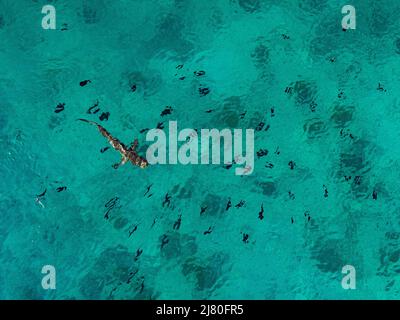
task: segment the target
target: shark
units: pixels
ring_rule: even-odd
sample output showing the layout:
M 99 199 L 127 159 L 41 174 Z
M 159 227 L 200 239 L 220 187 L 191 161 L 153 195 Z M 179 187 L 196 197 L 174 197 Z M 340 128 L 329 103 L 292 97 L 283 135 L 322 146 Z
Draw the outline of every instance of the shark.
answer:
M 101 134 L 108 140 L 111 145 L 115 150 L 119 151 L 122 157 L 120 162 L 113 165 L 112 168 L 116 169 L 128 162 L 131 162 L 132 164 L 141 168 L 146 168 L 148 165 L 148 161 L 144 158 L 138 155 L 136 151 L 138 144 L 138 139 L 135 139 L 133 143 L 128 147 L 120 141 L 112 136 L 106 129 L 96 122 L 79 118 L 78 121 L 82 121 L 90 124 L 96 126 Z

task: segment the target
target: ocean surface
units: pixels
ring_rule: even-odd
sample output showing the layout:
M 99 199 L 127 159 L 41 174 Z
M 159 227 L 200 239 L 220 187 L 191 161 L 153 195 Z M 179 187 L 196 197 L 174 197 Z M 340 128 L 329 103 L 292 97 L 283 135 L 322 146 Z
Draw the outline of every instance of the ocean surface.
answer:
M 400 295 L 400 187 L 400 114 L 398 93 L 400 89 L 400 1 L 352 0 L 357 14 L 357 29 L 342 31 L 342 1 L 327 0 L 167 0 L 161 1 L 107 0 L 0 0 L 0 299 L 398 299 Z M 128 146 L 136 137 L 139 141 L 138 154 L 146 155 L 146 129 L 161 127 L 168 131 L 169 121 L 177 121 L 178 128 L 255 129 L 255 152 L 268 149 L 268 154 L 255 157 L 254 173 L 244 176 L 234 175 L 235 166 L 213 165 L 151 165 L 143 170 L 128 163 L 117 170 L 111 168 L 121 157 L 114 149 L 99 151 L 110 145 L 95 127 L 75 120 L 80 117 L 97 122 Z M 50 3 L 56 9 L 57 30 L 43 30 L 41 7 Z M 342 289 L 342 268 L 348 264 L 356 269 L 356 290 Z M 51 264 L 56 270 L 56 290 L 44 290 L 42 268 Z M 172 110 L 161 115 L 168 105 Z

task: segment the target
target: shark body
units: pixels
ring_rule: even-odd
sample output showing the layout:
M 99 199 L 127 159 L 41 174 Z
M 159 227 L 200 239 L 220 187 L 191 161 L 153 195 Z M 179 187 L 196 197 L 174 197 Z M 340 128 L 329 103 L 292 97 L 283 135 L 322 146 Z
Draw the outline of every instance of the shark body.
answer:
M 128 147 L 120 141 L 112 136 L 106 129 L 96 122 L 84 119 L 76 119 L 93 125 L 97 127 L 100 132 L 109 142 L 114 149 L 120 152 L 122 158 L 120 162 L 113 165 L 113 168 L 116 169 L 128 162 L 131 162 L 132 164 L 141 168 L 144 168 L 148 166 L 148 161 L 137 154 L 136 149 L 138 145 L 138 141 L 136 138 L 133 143 Z

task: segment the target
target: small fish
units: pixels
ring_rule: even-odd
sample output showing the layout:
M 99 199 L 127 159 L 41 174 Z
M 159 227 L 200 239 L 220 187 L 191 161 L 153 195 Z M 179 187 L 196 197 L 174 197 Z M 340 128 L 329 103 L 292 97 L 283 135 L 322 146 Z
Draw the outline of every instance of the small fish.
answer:
M 99 103 L 97 100 L 94 105 L 87 110 L 87 113 L 90 114 L 96 114 L 99 110 L 100 112 L 100 108 L 98 108 L 97 107 L 98 107 Z M 92 110 L 94 109 L 96 108 L 98 109 L 96 109 L 93 113 Z
M 264 211 L 263 204 L 261 205 L 261 209 L 258 216 L 260 220 L 263 220 L 264 218 L 264 214 L 263 216 Z
M 226 211 L 230 209 L 229 208 L 233 205 L 231 204 L 231 200 L 229 197 L 228 202 L 226 206 Z
M 104 112 L 100 115 L 99 120 L 101 121 L 108 120 L 110 115 L 110 112 Z
M 65 103 L 59 103 L 56 108 L 54 112 L 57 113 L 58 113 L 62 112 L 65 108 Z
M 268 168 L 272 169 L 274 166 L 272 163 L 268 162 L 265 164 L 266 169 L 267 168 Z
M 39 198 L 44 197 L 45 193 L 46 195 L 47 189 L 47 188 L 40 194 L 35 196 Z
M 324 197 L 327 198 L 328 196 L 328 190 L 326 186 L 324 185 L 323 184 L 324 192 Z
M 135 225 L 133 229 L 129 232 L 129 236 L 130 238 L 132 234 L 137 231 L 138 227 L 138 225 Z
M 261 121 L 257 126 L 255 129 L 255 131 L 261 131 L 263 128 L 265 124 L 265 123 Z
M 205 96 L 209 94 L 210 93 L 210 89 L 206 87 L 201 87 L 198 89 L 200 96 Z
M 137 261 L 140 256 L 143 252 L 143 250 L 139 248 L 138 250 L 137 248 L 136 254 L 134 260 Z
M 206 75 L 205 74 L 205 71 L 195 71 L 194 74 L 199 77 L 202 76 Z
M 161 115 L 162 118 L 163 116 L 171 114 L 173 110 L 172 107 L 168 106 L 161 112 L 160 116 Z
M 82 87 L 88 85 L 86 84 L 91 83 L 91 80 L 84 80 L 80 82 L 80 86 Z
M 162 204 L 163 208 L 165 205 L 169 206 L 171 202 L 171 196 L 169 196 L 168 192 L 165 196 L 164 200 Z
M 244 206 L 245 202 L 244 200 L 240 200 L 240 202 L 234 206 L 236 207 L 234 208 L 240 208 Z
M 167 243 L 168 245 L 169 240 L 167 235 L 165 233 L 162 237 L 161 242 L 161 249 L 163 249 L 163 248 Z
M 179 230 L 179 229 L 181 225 L 182 217 L 180 214 L 176 222 L 174 223 L 173 228 L 175 230 Z
M 147 188 L 146 192 L 145 191 L 144 196 L 147 194 L 148 194 L 148 193 L 150 190 L 153 184 L 150 184 Z
M 262 157 L 267 156 L 269 152 L 268 151 L 267 149 L 260 149 L 260 150 L 256 152 L 257 157 L 258 159 Z

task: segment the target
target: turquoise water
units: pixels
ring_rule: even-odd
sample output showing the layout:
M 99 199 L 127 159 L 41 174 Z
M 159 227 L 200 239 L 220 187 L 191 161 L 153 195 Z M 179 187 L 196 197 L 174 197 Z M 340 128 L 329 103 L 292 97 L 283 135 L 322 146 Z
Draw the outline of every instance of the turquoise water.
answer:
M 399 299 L 400 246 L 399 199 L 400 150 L 398 146 L 400 119 L 398 91 L 400 58 L 400 2 L 394 1 L 352 0 L 357 12 L 357 29 L 343 32 L 341 26 L 343 2 L 330 0 L 132 1 L 124 0 L 56 1 L 0 0 L 0 209 L 0 299 Z M 256 128 L 261 121 L 265 123 L 263 130 L 255 132 L 255 151 L 267 149 L 269 154 L 256 160 L 253 175 L 238 176 L 221 165 L 155 165 L 142 170 L 129 164 L 115 170 L 110 166 L 121 158 L 115 150 L 100 151 L 108 143 L 93 127 L 74 120 L 79 117 L 97 121 L 126 144 L 139 138 L 139 152 L 144 155 L 147 147 L 145 130 L 176 119 L 179 128 Z M 41 8 L 47 4 L 53 4 L 57 11 L 57 30 L 43 30 Z M 41 285 L 43 265 L 52 265 L 56 268 L 57 290 L 44 290 Z M 356 270 L 357 290 L 344 290 L 341 285 L 344 265 L 353 265 Z M 95 115 L 86 113 L 97 101 L 99 110 Z M 172 106 L 172 114 L 159 116 L 166 106 Z M 199 88 L 210 88 L 207 95 L 199 95 Z M 63 103 L 65 108 L 56 114 L 56 106 Z M 108 111 L 110 119 L 98 119 Z M 166 194 L 170 196 L 170 202 L 163 205 Z M 262 204 L 264 219 L 258 219 Z M 234 207 L 242 200 L 246 203 L 240 208 Z M 230 198 L 233 207 L 225 210 Z M 82 80 L 92 81 L 81 87 Z M 205 75 L 193 74 L 201 69 Z

